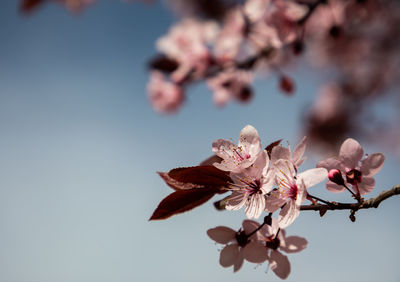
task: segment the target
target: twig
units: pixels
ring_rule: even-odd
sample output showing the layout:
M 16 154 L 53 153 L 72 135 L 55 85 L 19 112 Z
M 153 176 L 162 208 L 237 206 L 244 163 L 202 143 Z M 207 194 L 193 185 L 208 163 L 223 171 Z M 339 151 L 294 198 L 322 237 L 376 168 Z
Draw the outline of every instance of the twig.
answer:
M 332 202 L 332 205 L 321 204 L 303 205 L 300 208 L 300 210 L 312 210 L 316 211 L 327 210 L 351 210 L 356 211 L 361 209 L 376 208 L 380 205 L 381 202 L 391 197 L 396 195 L 400 195 L 400 185 L 394 185 L 392 189 L 387 191 L 384 191 L 374 198 L 371 198 L 365 201 L 358 203 L 336 203 Z

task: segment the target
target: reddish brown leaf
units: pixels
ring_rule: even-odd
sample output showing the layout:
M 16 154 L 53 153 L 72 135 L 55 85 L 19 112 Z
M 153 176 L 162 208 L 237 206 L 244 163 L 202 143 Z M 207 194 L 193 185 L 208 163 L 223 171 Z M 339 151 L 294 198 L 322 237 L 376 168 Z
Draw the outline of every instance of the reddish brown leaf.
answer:
M 226 192 L 220 188 L 227 187 L 232 182 L 227 172 L 220 170 L 213 166 L 197 166 L 195 167 L 177 168 L 172 170 L 168 173 L 168 177 L 176 181 L 172 186 L 171 185 L 172 181 L 170 180 L 166 183 L 169 185 L 174 189 L 178 190 L 181 189 L 188 189 L 189 184 L 194 185 L 191 187 L 202 188 L 214 188 L 220 193 Z M 162 178 L 165 180 L 165 177 Z
M 28 13 L 33 11 L 34 10 L 43 3 L 46 1 L 44 0 L 21 0 L 20 3 L 20 11 L 23 13 Z
M 194 184 L 192 183 L 188 183 L 180 182 L 169 176 L 168 173 L 162 172 L 157 172 L 160 176 L 166 183 L 169 186 L 173 189 L 176 190 L 184 190 L 196 188 L 201 188 L 204 186 Z
M 216 155 L 213 155 L 211 156 L 200 163 L 200 166 L 213 165 L 213 163 L 220 163 L 222 160 L 222 158 L 221 158 Z
M 280 140 L 275 141 L 268 145 L 265 149 L 267 152 L 269 157 L 271 158 L 271 154 L 272 150 L 274 147 L 279 145 L 282 140 L 283 139 L 278 139 Z
M 216 194 L 217 189 L 213 188 L 193 188 L 195 189 L 182 190 L 176 191 L 169 195 L 161 201 L 149 220 L 160 220 L 168 218 L 173 215 L 185 212 L 190 210 L 206 202 Z

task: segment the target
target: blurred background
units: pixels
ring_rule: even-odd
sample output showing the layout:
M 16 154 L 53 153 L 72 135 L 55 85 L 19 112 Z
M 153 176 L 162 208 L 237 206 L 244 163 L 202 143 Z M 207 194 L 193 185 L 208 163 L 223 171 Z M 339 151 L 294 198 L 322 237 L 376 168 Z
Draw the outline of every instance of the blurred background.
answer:
M 211 155 L 211 142 L 218 138 L 232 138 L 237 141 L 239 132 L 248 123 L 258 129 L 263 145 L 282 138 L 294 145 L 301 139 L 302 115 L 312 102 L 321 83 L 321 76 L 298 64 L 291 72 L 297 83 L 297 93 L 291 98 L 278 93 L 276 79 L 258 80 L 255 85 L 256 97 L 246 106 L 233 103 L 222 109 L 215 107 L 209 90 L 203 84 L 191 87 L 185 106 L 178 114 L 171 116 L 159 115 L 152 110 L 146 95 L 146 86 L 148 79 L 147 61 L 155 53 L 154 42 L 167 31 L 176 18 L 163 3 L 125 3 L 117 1 L 100 1 L 81 13 L 72 14 L 59 5 L 45 5 L 32 15 L 19 14 L 17 1 L 0 1 L 0 281 L 10 282 L 169 281 L 280 281 L 266 264 L 255 267 L 247 262 L 237 274 L 218 265 L 220 247 L 206 236 L 206 230 L 221 224 L 238 230 L 245 216 L 243 210 L 235 212 L 217 212 L 211 204 L 217 198 L 189 213 L 178 215 L 164 221 L 148 222 L 149 217 L 160 201 L 172 191 L 157 175 L 155 171 L 166 171 L 175 167 L 195 165 Z M 287 281 L 400 281 L 399 223 L 400 197 L 387 199 L 377 210 L 359 210 L 355 224 L 349 221 L 347 211 L 328 212 L 322 219 L 317 212 L 303 212 L 296 222 L 288 228 L 287 233 L 307 238 L 309 245 L 303 252 L 289 256 L 292 272 Z M 385 166 L 376 177 L 377 185 L 370 197 L 399 183 L 399 157 L 384 148 L 361 142 L 366 153 L 382 151 L 386 156 Z M 337 201 L 350 201 L 349 194 L 329 194 L 322 184 L 311 189 L 316 196 Z M 309 152 L 304 169 L 312 167 L 325 156 Z M 378 113 L 384 114 L 386 105 L 377 106 Z

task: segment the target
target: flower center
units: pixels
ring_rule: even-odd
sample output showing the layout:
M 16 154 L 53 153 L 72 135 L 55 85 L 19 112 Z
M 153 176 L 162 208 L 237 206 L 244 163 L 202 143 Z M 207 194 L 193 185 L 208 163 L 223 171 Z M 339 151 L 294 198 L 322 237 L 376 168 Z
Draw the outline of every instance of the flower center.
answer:
M 250 183 L 248 184 L 247 191 L 249 192 L 250 196 L 255 194 L 257 193 L 261 193 L 261 185 L 260 180 L 256 179 L 254 180 Z
M 244 230 L 240 230 L 236 233 L 235 237 L 236 241 L 237 241 L 239 246 L 243 247 L 249 242 L 248 237 L 245 233 L 245 231 Z
M 266 239 L 266 247 L 270 249 L 277 250 L 280 245 L 280 240 L 277 238 L 273 238 L 276 236 L 271 236 Z
M 355 185 L 357 183 L 361 183 L 362 177 L 362 172 L 356 169 L 352 169 L 346 172 L 346 178 L 347 182 L 353 185 Z

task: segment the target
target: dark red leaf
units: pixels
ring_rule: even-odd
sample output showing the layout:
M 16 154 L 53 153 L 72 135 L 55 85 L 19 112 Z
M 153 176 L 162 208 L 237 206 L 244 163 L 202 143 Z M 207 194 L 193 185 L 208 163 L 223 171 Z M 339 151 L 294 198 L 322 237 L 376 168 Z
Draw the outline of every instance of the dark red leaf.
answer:
M 20 3 L 20 11 L 24 13 L 28 13 L 33 11 L 35 9 L 40 5 L 46 1 L 44 0 L 21 0 Z
M 320 217 L 323 217 L 327 211 L 327 207 L 326 206 L 322 206 L 319 211 Z
M 273 142 L 267 146 L 266 146 L 265 150 L 267 151 L 269 157 L 271 158 L 271 154 L 272 150 L 275 146 L 277 146 L 281 143 L 282 139 L 280 139 L 278 140 Z
M 200 166 L 213 165 L 213 163 L 221 163 L 222 159 L 223 158 L 221 158 L 216 155 L 212 155 L 214 156 L 211 156 L 200 163 Z
M 173 215 L 185 212 L 190 210 L 204 203 L 214 196 L 217 192 L 217 189 L 213 188 L 193 188 L 195 189 L 182 190 L 176 191 L 164 198 L 160 203 L 152 215 L 149 220 L 160 220 L 168 218 Z
M 174 189 L 178 190 L 183 189 L 188 189 L 188 185 L 191 184 L 193 189 L 193 187 L 200 188 L 216 188 L 220 193 L 224 193 L 226 191 L 221 189 L 221 188 L 229 186 L 232 181 L 227 172 L 219 170 L 216 167 L 207 165 L 208 166 L 197 166 L 193 167 L 177 168 L 172 170 L 168 172 L 168 177 L 176 181 L 172 187 L 171 184 L 172 180 L 166 183 Z M 182 187 L 178 184 L 181 183 Z

